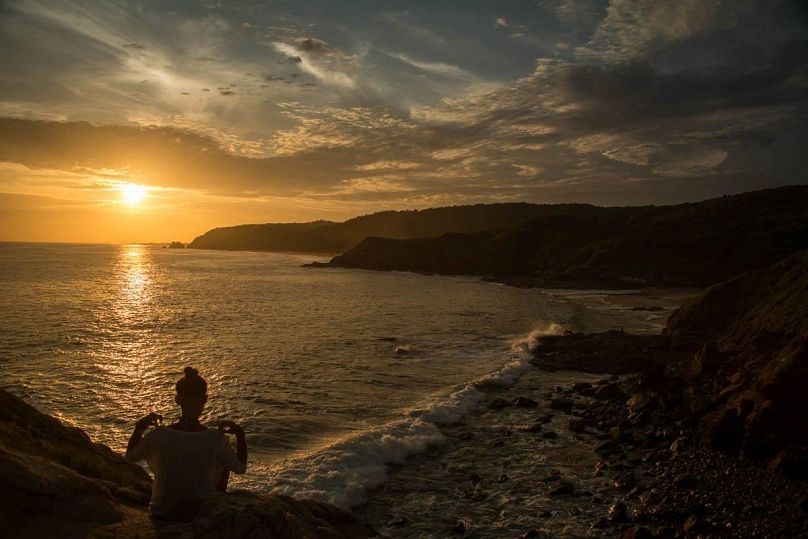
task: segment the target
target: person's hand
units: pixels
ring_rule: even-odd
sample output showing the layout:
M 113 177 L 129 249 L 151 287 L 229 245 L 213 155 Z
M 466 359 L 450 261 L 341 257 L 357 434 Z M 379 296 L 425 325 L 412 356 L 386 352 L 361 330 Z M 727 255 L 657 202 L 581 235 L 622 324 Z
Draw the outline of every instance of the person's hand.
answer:
M 137 421 L 136 426 L 138 429 L 142 429 L 144 430 L 151 426 L 158 426 L 162 423 L 163 417 L 159 414 L 153 412 L 143 417 Z
M 244 433 L 243 429 L 238 425 L 232 421 L 225 420 L 220 422 L 218 427 L 219 431 L 228 434 L 243 435 Z

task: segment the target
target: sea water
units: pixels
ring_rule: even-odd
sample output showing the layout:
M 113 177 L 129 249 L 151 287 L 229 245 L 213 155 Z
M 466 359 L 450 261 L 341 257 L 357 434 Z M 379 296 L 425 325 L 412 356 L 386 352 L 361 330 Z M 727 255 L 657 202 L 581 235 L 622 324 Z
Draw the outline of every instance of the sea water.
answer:
M 470 277 L 440 277 L 397 272 L 302 268 L 303 263 L 325 259 L 309 255 L 169 249 L 153 245 L 89 245 L 0 243 L 0 385 L 40 408 L 87 431 L 96 440 L 122 452 L 136 419 L 155 410 L 171 422 L 179 416 L 172 387 L 187 365 L 194 366 L 209 383 L 209 403 L 202 421 L 234 420 L 246 429 L 250 452 L 250 471 L 234 481 L 239 486 L 315 498 L 349 507 L 363 503 L 374 488 L 385 480 L 386 468 L 443 443 L 442 428 L 462 419 L 479 405 L 490 387 L 514 382 L 529 367 L 530 351 L 541 334 L 612 329 L 651 331 L 659 326 L 645 314 L 604 306 L 600 298 L 502 286 Z

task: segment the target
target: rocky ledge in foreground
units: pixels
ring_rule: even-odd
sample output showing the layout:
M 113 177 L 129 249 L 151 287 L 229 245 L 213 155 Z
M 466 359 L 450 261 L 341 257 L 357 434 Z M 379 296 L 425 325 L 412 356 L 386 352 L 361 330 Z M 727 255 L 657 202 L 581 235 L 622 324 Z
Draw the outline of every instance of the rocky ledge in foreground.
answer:
M 65 425 L 53 417 L 43 414 L 10 393 L 0 389 L 0 536 L 20 538 L 60 537 L 171 538 L 260 538 L 265 539 L 350 538 L 373 537 L 375 533 L 354 519 L 350 513 L 328 504 L 276 495 L 266 496 L 237 491 L 212 500 L 202 507 L 196 519 L 190 523 L 167 523 L 150 519 L 146 510 L 151 488 L 151 479 L 141 467 L 125 462 L 121 456 L 102 444 L 93 443 L 83 430 Z

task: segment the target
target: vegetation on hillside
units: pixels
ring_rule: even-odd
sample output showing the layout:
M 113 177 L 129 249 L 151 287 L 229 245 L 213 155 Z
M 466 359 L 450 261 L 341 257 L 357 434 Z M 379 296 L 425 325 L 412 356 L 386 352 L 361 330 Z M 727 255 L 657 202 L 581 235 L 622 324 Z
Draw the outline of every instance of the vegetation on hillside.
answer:
M 327 265 L 382 270 L 398 270 L 442 274 L 476 274 L 517 285 L 558 287 L 604 287 L 621 288 L 653 285 L 698 287 L 707 286 L 768 265 L 808 246 L 808 186 L 796 186 L 755 192 L 681 205 L 607 208 L 579 207 L 570 212 L 558 211 L 510 227 L 467 234 L 451 233 L 438 237 L 403 240 L 377 237 L 367 238 L 344 254 L 335 258 Z

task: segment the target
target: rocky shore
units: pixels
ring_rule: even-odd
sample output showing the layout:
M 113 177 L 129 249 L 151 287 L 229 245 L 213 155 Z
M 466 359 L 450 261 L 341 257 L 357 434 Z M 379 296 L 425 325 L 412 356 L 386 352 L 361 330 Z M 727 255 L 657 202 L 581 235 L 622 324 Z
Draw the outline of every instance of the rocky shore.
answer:
M 121 456 L 103 445 L 95 443 L 80 429 L 64 425 L 54 417 L 41 413 L 17 397 L 0 389 L 0 536 L 23 539 L 51 537 L 70 538 L 262 538 L 270 539 L 351 538 L 372 537 L 376 534 L 344 510 L 327 504 L 277 495 L 263 496 L 242 491 L 224 495 L 205 504 L 194 521 L 189 523 L 160 522 L 149 518 L 147 510 L 152 480 L 142 467 L 125 462 Z
M 632 335 L 617 331 L 591 335 L 544 336 L 535 350 L 534 366 L 513 387 L 489 394 L 487 404 L 462 423 L 446 428 L 447 445 L 394 471 L 390 480 L 358 515 L 388 537 L 459 536 L 470 537 L 618 537 L 627 538 L 731 537 L 808 538 L 808 394 L 803 389 L 808 381 L 808 253 L 797 254 L 771 266 L 710 288 L 673 313 L 662 335 Z
M 462 423 L 444 429 L 448 444 L 393 471 L 390 479 L 356 515 L 390 538 L 441 537 L 500 538 L 615 537 L 628 538 L 733 537 L 799 538 L 808 536 L 808 512 L 805 483 L 773 472 L 757 463 L 745 462 L 701 444 L 694 419 L 640 398 L 641 375 L 598 377 L 565 371 L 550 372 L 534 369 L 511 388 L 491 394 L 479 413 Z
M 607 476 L 614 487 L 611 504 L 602 517 L 590 524 L 595 529 L 605 529 L 622 537 L 808 537 L 808 495 L 802 472 L 796 465 L 783 466 L 783 458 L 776 458 L 768 464 L 740 459 L 710 446 L 710 438 L 704 436 L 705 422 L 681 404 L 662 372 L 651 367 L 641 374 L 604 379 L 595 384 L 581 383 L 555 388 L 556 396 L 546 395 L 552 406 L 568 416 L 567 428 L 578 437 L 592 441 L 599 459 L 592 474 Z M 616 338 L 613 358 L 618 361 L 625 338 Z M 580 343 L 570 339 L 568 354 L 580 348 Z M 592 336 L 603 347 L 606 336 Z M 540 365 L 544 357 L 544 349 L 536 357 Z M 667 365 L 675 364 L 669 354 L 665 359 Z M 646 342 L 646 338 L 638 338 L 639 346 Z M 566 344 L 556 344 L 555 348 L 565 348 Z M 611 353 L 607 345 L 603 354 Z M 690 364 L 684 355 L 681 361 Z

